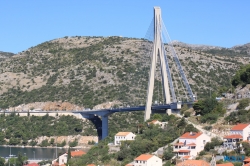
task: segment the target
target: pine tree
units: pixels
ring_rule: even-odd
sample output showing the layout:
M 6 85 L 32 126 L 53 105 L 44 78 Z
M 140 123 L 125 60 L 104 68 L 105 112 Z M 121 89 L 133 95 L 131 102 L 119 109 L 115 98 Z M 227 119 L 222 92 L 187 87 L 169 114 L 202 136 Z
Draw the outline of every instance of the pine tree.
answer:
M 68 149 L 67 164 L 65 165 L 69 166 L 69 160 L 71 159 L 71 155 L 70 146 Z

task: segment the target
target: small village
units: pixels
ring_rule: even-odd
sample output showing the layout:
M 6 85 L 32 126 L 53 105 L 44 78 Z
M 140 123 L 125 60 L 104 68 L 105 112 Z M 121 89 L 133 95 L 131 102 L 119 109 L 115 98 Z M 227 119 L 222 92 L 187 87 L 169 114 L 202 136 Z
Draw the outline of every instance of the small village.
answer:
M 223 137 L 223 144 L 218 147 L 216 147 L 218 156 L 212 156 L 211 161 L 204 160 L 200 159 L 198 161 L 199 154 L 203 151 L 206 144 L 210 142 L 214 135 L 211 138 L 211 134 L 207 132 L 206 133 L 198 132 L 187 132 L 182 135 L 171 144 L 171 148 L 175 155 L 173 156 L 171 160 L 176 160 L 176 166 L 186 166 L 190 165 L 199 166 L 233 166 L 233 162 L 240 162 L 244 166 L 250 166 L 250 157 L 245 156 L 244 148 L 242 148 L 242 143 L 250 143 L 250 124 L 237 124 L 231 128 L 229 134 Z M 137 157 L 132 161 L 125 166 L 162 166 L 164 161 L 163 162 L 162 155 L 159 150 L 151 154 L 142 154 Z M 119 148 L 123 141 L 132 141 L 135 139 L 136 135 L 131 132 L 118 132 L 114 137 L 114 143 L 109 144 L 111 148 L 113 147 Z M 53 160 L 51 164 L 46 164 L 49 166 L 67 166 L 68 153 L 63 153 L 65 154 L 60 155 L 57 159 Z M 80 150 L 70 151 L 71 158 L 75 158 L 80 157 L 87 153 L 81 150 Z M 221 153 L 227 151 L 229 152 L 234 151 L 240 147 L 240 150 L 236 157 L 235 155 L 230 156 L 226 156 Z M 159 127 L 164 127 L 164 123 L 157 120 L 154 120 L 148 123 L 150 125 L 156 125 Z M 25 166 L 39 166 L 38 164 L 34 163 L 30 163 Z M 226 163 L 220 164 L 215 164 L 219 161 L 223 161 Z M 86 166 L 98 166 L 93 164 L 89 164 Z

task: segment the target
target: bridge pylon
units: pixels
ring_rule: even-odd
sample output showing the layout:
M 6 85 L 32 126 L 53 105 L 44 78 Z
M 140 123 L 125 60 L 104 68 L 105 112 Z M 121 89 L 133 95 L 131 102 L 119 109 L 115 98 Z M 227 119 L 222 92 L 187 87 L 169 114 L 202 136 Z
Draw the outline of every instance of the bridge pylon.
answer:
M 171 102 L 168 78 L 169 77 L 166 68 L 166 62 L 164 56 L 164 51 L 165 53 L 164 46 L 162 36 L 162 24 L 161 11 L 160 7 L 154 7 L 154 33 L 153 50 L 153 54 L 151 58 L 151 62 L 149 78 L 147 94 L 147 97 L 145 111 L 144 119 L 145 121 L 149 119 L 152 111 L 151 109 L 152 105 L 153 94 L 155 77 L 156 66 L 157 62 L 157 58 L 159 57 L 162 80 L 163 90 L 164 100 L 165 104 L 170 104 Z M 167 110 L 167 113 L 170 114 L 172 110 Z

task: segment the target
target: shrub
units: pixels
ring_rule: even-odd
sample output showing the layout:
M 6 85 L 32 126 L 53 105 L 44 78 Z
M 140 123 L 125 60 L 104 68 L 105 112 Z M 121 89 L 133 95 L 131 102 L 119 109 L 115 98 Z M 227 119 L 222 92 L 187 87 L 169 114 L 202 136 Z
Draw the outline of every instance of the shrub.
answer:
M 57 144 L 58 147 L 64 147 L 66 145 L 66 141 L 65 140 L 61 143 Z
M 186 111 L 184 114 L 184 117 L 190 117 L 191 113 L 191 112 Z
M 48 139 L 46 139 L 42 141 L 40 145 L 42 147 L 46 147 L 50 145 L 48 141 Z
M 204 123 L 209 122 L 211 124 L 215 123 L 217 121 L 218 117 L 218 115 L 213 113 L 211 113 L 206 115 L 202 117 L 201 118 L 201 123 Z
M 212 128 L 212 126 L 204 126 L 203 129 L 207 130 L 211 130 Z
M 237 109 L 245 109 L 248 105 L 249 107 L 249 101 L 250 103 L 249 99 L 243 99 L 239 101 L 239 106 L 238 104 Z
M 78 145 L 78 141 L 76 139 L 72 142 L 69 142 L 69 146 L 72 147 L 74 147 Z

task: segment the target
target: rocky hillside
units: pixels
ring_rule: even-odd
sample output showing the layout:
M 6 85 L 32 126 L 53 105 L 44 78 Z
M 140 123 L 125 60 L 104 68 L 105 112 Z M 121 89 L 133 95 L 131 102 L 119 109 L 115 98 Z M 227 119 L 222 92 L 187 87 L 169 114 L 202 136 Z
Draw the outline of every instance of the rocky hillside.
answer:
M 142 39 L 115 37 L 85 37 L 78 36 L 74 37 L 66 37 L 48 41 L 12 56 L 4 56 L 0 62 L 0 108 L 6 108 L 11 106 L 15 106 L 27 103 L 52 101 L 69 102 L 86 108 L 91 108 L 95 105 L 108 102 L 119 101 L 127 105 L 144 104 L 146 97 L 148 74 L 149 71 L 150 53 L 152 49 L 152 43 L 146 40 Z M 214 91 L 220 86 L 224 86 L 229 85 L 231 77 L 240 66 L 249 62 L 250 50 L 249 44 L 238 46 L 228 49 L 219 47 L 191 45 L 179 42 L 174 42 L 174 47 L 183 67 L 194 93 L 201 97 L 208 95 L 210 90 Z M 180 88 L 176 88 L 177 97 L 181 98 L 186 94 L 180 83 L 177 72 L 171 57 L 169 62 L 174 82 Z M 162 101 L 162 93 L 159 89 L 161 84 L 159 71 L 156 77 L 154 100 Z M 166 45 L 166 50 L 169 55 L 172 51 L 170 45 Z
M 1 61 L 14 55 L 14 53 L 6 52 L 4 52 L 0 51 L 0 61 Z

